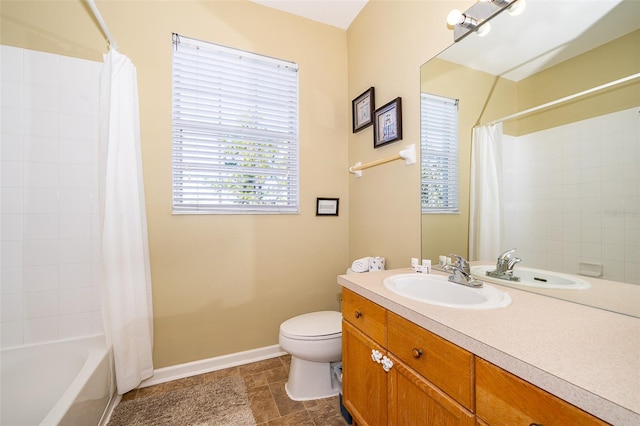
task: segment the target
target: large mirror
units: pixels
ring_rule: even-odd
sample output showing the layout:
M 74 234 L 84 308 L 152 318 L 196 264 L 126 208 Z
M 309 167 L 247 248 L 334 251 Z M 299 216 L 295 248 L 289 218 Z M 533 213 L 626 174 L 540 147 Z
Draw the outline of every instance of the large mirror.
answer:
M 586 290 L 563 290 L 513 285 L 517 288 L 640 317 L 640 77 L 640 0 L 527 0 L 526 9 L 517 17 L 503 12 L 490 21 L 492 30 L 482 38 L 473 32 L 421 66 L 421 92 L 458 101 L 459 211 L 452 213 L 422 213 L 422 256 L 437 261 L 440 255 L 456 253 L 493 265 L 501 251 L 516 248 L 515 256 L 523 259 L 513 268 L 534 268 L 596 279 L 598 285 Z M 494 123 L 501 128 L 500 147 L 489 160 L 476 152 L 472 163 L 473 127 Z M 478 206 L 487 207 L 499 222 L 499 231 L 482 233 L 475 213 L 470 221 L 470 210 L 478 211 Z M 499 197 L 487 189 L 486 174 L 498 181 Z M 492 250 L 478 250 L 481 238 Z M 474 197 L 470 195 L 472 181 L 476 182 Z M 423 149 L 422 159 L 430 154 Z

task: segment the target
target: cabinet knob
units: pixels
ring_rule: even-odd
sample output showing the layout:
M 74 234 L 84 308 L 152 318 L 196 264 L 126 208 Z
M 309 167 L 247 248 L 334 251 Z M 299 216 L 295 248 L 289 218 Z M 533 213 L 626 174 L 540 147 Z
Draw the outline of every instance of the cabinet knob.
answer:
M 539 423 L 532 423 L 528 426 L 544 426 L 543 424 Z
M 355 318 L 357 319 L 361 317 L 362 316 L 362 312 L 358 311 L 357 309 L 355 312 Z
M 422 349 L 416 348 L 412 348 L 412 356 L 417 359 L 418 359 L 422 356 L 423 352 Z
M 389 372 L 393 365 L 393 361 L 389 358 L 385 356 L 384 355 L 381 362 L 382 366 L 382 367 L 385 372 Z

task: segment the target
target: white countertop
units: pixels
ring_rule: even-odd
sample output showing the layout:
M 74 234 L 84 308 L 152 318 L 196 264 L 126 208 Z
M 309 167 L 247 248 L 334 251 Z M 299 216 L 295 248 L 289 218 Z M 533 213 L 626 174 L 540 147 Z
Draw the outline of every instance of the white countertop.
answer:
M 436 306 L 412 300 L 398 295 L 386 289 L 382 284 L 384 278 L 396 274 L 414 272 L 410 268 L 338 276 L 338 284 L 353 291 L 427 329 L 562 399 L 614 425 L 640 425 L 640 319 L 490 283 L 508 293 L 512 299 L 512 304 L 505 308 L 486 310 L 466 310 Z

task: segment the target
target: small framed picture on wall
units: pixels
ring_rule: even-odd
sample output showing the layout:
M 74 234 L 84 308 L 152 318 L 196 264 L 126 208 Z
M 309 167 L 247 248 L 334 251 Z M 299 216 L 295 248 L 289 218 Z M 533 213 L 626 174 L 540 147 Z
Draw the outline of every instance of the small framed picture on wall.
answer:
M 353 132 L 353 134 L 373 124 L 373 114 L 375 107 L 375 91 L 373 86 L 357 97 L 352 102 Z
M 316 211 L 316 216 L 338 216 L 339 198 L 317 198 Z
M 374 148 L 377 148 L 386 144 L 397 141 L 402 139 L 402 125 L 401 98 L 399 97 L 375 110 L 374 115 Z

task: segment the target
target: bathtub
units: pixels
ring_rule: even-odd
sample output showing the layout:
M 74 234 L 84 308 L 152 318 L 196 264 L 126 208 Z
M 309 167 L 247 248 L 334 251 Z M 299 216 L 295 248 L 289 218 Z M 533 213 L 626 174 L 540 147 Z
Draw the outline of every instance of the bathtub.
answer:
M 110 358 L 103 335 L 80 338 L 2 350 L 0 354 L 1 407 L 0 425 L 98 425 L 110 402 L 114 389 Z

